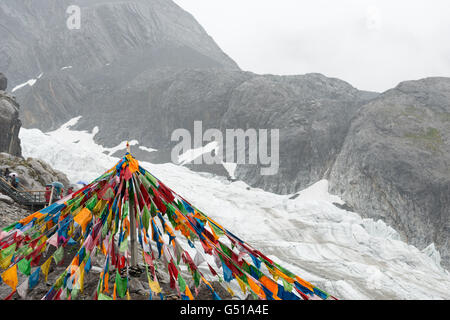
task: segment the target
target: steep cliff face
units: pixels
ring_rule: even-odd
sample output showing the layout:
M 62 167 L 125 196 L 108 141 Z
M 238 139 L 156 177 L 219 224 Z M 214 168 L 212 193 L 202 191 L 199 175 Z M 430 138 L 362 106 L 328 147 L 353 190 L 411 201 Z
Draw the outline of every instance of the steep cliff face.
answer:
M 352 124 L 344 144 L 331 173 L 331 192 L 341 195 L 343 199 L 358 211 L 371 218 L 383 220 L 397 229 L 405 238 L 410 243 L 423 248 L 434 242 L 441 253 L 444 265 L 450 266 L 450 88 L 450 78 L 430 78 L 417 81 L 403 82 L 394 89 L 388 91 L 362 108 Z
M 21 121 L 19 119 L 19 106 L 15 99 L 4 91 L 0 89 L 0 152 L 6 152 L 13 155 L 20 156 L 21 152 L 20 140 L 18 136 L 21 125 Z M 3 88 L 6 89 L 7 83 L 6 77 L 0 77 L 0 83 L 4 84 Z
M 201 120 L 203 132 L 211 128 L 220 129 L 225 137 L 227 129 L 280 129 L 279 149 L 280 153 L 279 170 L 275 175 L 261 176 L 259 165 L 238 164 L 236 177 L 254 186 L 282 194 L 295 192 L 327 176 L 342 145 L 350 123 L 360 106 L 375 95 L 359 91 L 343 81 L 318 74 L 310 74 L 302 76 L 286 76 L 258 75 L 248 72 L 216 70 L 185 70 L 176 73 L 164 71 L 142 74 L 126 87 L 117 90 L 106 96 L 100 92 L 89 97 L 85 104 L 97 108 L 83 108 L 82 117 L 74 128 L 81 130 L 91 130 L 96 126 L 100 127 L 95 139 L 104 145 L 113 146 L 127 139 L 134 139 L 159 151 L 148 155 L 138 155 L 154 162 L 169 162 L 172 148 L 176 142 L 171 142 L 171 133 L 178 128 L 187 129 L 194 136 L 194 121 Z M 217 171 L 217 166 L 189 165 L 192 169 Z M 237 151 L 248 153 L 249 149 Z
M 236 176 L 253 186 L 281 194 L 293 193 L 327 177 L 327 173 L 331 168 L 345 138 L 351 118 L 355 115 L 360 106 L 372 95 L 361 92 L 342 80 L 326 77 L 320 74 L 309 74 L 300 76 L 257 76 L 239 86 L 233 93 L 230 98 L 229 108 L 221 121 L 221 128 L 240 128 L 244 130 L 248 128 L 280 129 L 279 152 L 279 169 L 276 175 L 260 175 L 260 165 L 237 165 Z M 248 147 L 245 152 L 249 152 Z
M 36 127 L 46 130 L 57 127 L 76 113 L 81 105 L 80 97 L 102 90 L 105 95 L 125 86 L 142 72 L 163 68 L 176 69 L 189 68 L 224 69 L 239 70 L 238 66 L 220 49 L 193 17 L 169 0 L 131 0 L 127 1 L 107 0 L 57 0 L 27 1 L 5 0 L 0 2 L 1 35 L 0 40 L 0 69 L 10 74 L 11 89 L 41 75 L 34 87 L 26 86 L 15 92 L 21 105 L 25 106 L 21 116 L 25 127 Z M 81 29 L 69 30 L 65 24 L 69 15 L 65 12 L 70 5 L 78 5 L 81 9 Z

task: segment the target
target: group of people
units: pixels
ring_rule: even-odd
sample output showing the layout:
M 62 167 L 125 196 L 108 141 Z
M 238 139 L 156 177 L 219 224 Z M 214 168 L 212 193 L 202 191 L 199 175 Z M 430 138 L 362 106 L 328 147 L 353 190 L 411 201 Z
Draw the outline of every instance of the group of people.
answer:
M 64 189 L 58 186 L 47 185 L 46 187 L 45 194 L 45 199 L 48 204 L 52 196 L 52 201 L 58 200 L 64 198 L 64 196 L 66 196 L 71 194 L 74 192 L 74 188 L 71 186 L 69 186 L 66 193 L 64 195 Z M 53 198 L 52 195 L 52 187 L 53 189 Z
M 58 185 L 48 184 L 45 191 L 45 200 L 48 204 L 50 202 L 50 198 L 52 198 L 52 202 L 62 199 L 65 196 L 72 194 L 74 191 L 74 187 L 70 185 L 65 193 L 62 185 Z M 0 176 L 6 181 L 14 188 L 19 188 L 19 180 L 17 172 L 11 172 L 8 167 L 4 169 L 0 168 Z M 52 187 L 53 189 L 53 198 L 52 195 Z
M 0 169 L 0 174 L 12 187 L 17 188 L 18 188 L 19 184 L 19 180 L 18 175 L 16 172 L 12 172 L 8 169 L 10 168 L 5 168 L 4 170 Z

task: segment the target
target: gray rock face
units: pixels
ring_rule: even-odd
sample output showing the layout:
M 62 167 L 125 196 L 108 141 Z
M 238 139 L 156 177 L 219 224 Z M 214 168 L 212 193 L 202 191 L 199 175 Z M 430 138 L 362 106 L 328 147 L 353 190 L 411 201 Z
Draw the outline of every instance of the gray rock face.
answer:
M 28 190 L 45 190 L 46 184 L 57 181 L 62 183 L 67 189 L 70 184 L 66 174 L 54 169 L 48 164 L 42 160 L 33 158 L 29 158 L 25 159 L 5 153 L 0 153 L 0 169 L 9 168 L 10 171 L 18 173 L 19 180 L 22 187 Z
M 78 106 L 82 105 L 80 99 L 86 92 L 93 93 L 101 91 L 107 96 L 117 88 L 121 88 L 142 73 L 164 68 L 180 69 L 189 68 L 239 70 L 238 66 L 222 51 L 190 14 L 183 10 L 170 0 L 53 0 L 31 1 L 4 0 L 0 2 L 0 21 L 2 21 L 2 35 L 0 39 L 0 69 L 9 74 L 12 87 L 43 75 L 33 87 L 27 86 L 16 91 L 19 103 L 25 107 L 21 116 L 25 127 L 38 127 L 42 129 L 56 128 L 75 114 Z M 69 30 L 65 24 L 69 16 L 66 11 L 71 4 L 81 6 L 81 29 Z M 41 117 L 47 120 L 41 121 Z
M 2 73 L 0 71 L 0 91 L 6 91 L 7 87 L 7 80 L 6 76 Z
M 429 78 L 424 80 L 404 82 L 383 94 L 363 107 L 353 121 L 343 147 L 332 170 L 330 180 L 331 192 L 338 194 L 358 212 L 375 219 L 382 219 L 399 231 L 408 242 L 422 249 L 434 242 L 442 257 L 443 265 L 450 266 L 450 79 L 446 78 Z
M 19 119 L 19 106 L 13 97 L 7 94 L 6 92 L 0 91 L 0 133 L 1 131 L 0 140 L 0 152 L 6 152 L 17 156 L 21 156 L 21 151 L 20 140 L 18 136 L 21 125 L 21 121 Z
M 101 93 L 90 97 L 85 106 L 96 105 L 96 109 L 86 108 L 81 112 L 83 116 L 74 129 L 90 130 L 97 125 L 100 130 L 95 139 L 104 145 L 113 146 L 125 140 L 137 139 L 141 144 L 160 150 L 147 157 L 140 155 L 140 158 L 156 162 L 170 162 L 170 150 L 174 144 L 170 141 L 172 132 L 178 128 L 188 129 L 194 137 L 194 121 L 202 120 L 203 132 L 210 128 L 218 128 L 225 134 L 226 129 L 280 129 L 280 168 L 278 174 L 271 176 L 261 176 L 259 165 L 239 165 L 236 173 L 238 178 L 252 185 L 279 193 L 289 193 L 297 191 L 325 177 L 331 168 L 345 138 L 351 119 L 361 105 L 374 96 L 360 91 L 343 81 L 326 77 L 319 74 L 310 74 L 302 76 L 262 76 L 240 71 L 208 70 L 185 70 L 176 73 L 164 71 L 142 74 L 125 88 L 116 90 L 110 96 L 105 96 Z M 217 172 L 217 167 L 211 166 L 210 170 L 204 165 L 189 165 L 194 170 Z
M 319 74 L 309 74 L 301 76 L 257 76 L 239 86 L 230 97 L 230 105 L 221 122 L 221 128 L 240 128 L 244 130 L 249 128 L 262 129 L 280 129 L 279 152 L 280 161 L 278 174 L 274 175 L 261 176 L 259 165 L 237 165 L 236 176 L 253 186 L 259 187 L 277 193 L 285 194 L 292 193 L 304 188 L 321 179 L 325 178 L 339 152 L 346 135 L 350 121 L 358 109 L 366 100 L 364 94 L 345 82 L 337 79 L 329 78 Z

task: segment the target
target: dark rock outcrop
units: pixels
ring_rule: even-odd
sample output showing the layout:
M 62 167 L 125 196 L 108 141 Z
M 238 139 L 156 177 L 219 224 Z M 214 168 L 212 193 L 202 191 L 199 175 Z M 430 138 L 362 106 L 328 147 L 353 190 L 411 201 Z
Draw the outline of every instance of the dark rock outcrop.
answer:
M 7 83 L 7 79 L 6 76 L 2 73 L 0 71 L 0 91 L 6 91 L 8 82 Z
M 400 232 L 408 242 L 422 249 L 434 242 L 442 257 L 443 265 L 450 267 L 450 84 L 450 78 L 429 78 L 424 80 L 403 82 L 393 89 L 386 92 L 363 107 L 353 121 L 343 147 L 332 170 L 330 182 L 331 192 L 339 195 L 358 212 L 368 217 L 383 220 Z
M 1 91 L 0 92 L 0 152 L 6 152 L 13 155 L 17 156 L 21 156 L 21 151 L 20 140 L 18 136 L 21 125 L 21 121 L 19 119 L 19 105 L 14 98 L 5 92 Z

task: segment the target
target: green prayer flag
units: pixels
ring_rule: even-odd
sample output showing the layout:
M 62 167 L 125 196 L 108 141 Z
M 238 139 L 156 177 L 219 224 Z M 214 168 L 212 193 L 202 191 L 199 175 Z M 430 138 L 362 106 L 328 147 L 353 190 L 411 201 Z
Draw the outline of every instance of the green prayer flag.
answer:
M 158 184 L 156 179 L 148 172 L 146 170 L 145 175 L 145 176 L 151 184 L 155 187 L 157 187 L 157 183 Z
M 61 246 L 54 252 L 53 257 L 54 259 L 56 264 L 58 265 L 63 259 L 64 255 L 64 248 Z
M 100 293 L 98 297 L 98 300 L 113 300 L 113 298 L 109 296 L 102 293 Z
M 102 238 L 105 238 L 107 234 L 108 230 L 108 223 L 109 222 L 105 221 L 102 227 Z
M 196 269 L 193 276 L 195 285 L 197 288 L 200 284 L 200 278 L 201 280 L 199 272 Z
M 122 219 L 123 219 L 128 216 L 129 210 L 129 205 L 128 201 L 125 201 L 123 205 L 123 209 L 122 211 L 123 215 Z
M 142 216 L 142 222 L 145 229 L 146 230 L 148 230 L 149 227 L 150 213 L 146 205 L 144 205 L 144 210 Z
M 183 292 L 186 290 L 186 283 L 184 279 L 182 278 L 180 272 L 178 275 L 178 284 L 180 288 L 180 291 Z
M 210 222 L 210 226 L 211 226 L 214 232 L 218 237 L 219 235 L 219 237 L 224 235 L 224 232 L 213 223 Z
M 71 292 L 71 298 L 72 300 L 76 300 L 78 296 L 79 292 L 79 289 L 74 288 Z
M 13 244 L 6 248 L 0 251 L 0 259 L 3 259 L 9 256 L 15 252 L 16 247 L 16 243 L 13 243 Z
M 94 194 L 86 203 L 85 207 L 91 211 L 92 211 L 95 206 L 96 206 L 97 202 L 97 194 Z
M 157 209 L 152 200 L 151 205 L 150 212 L 152 217 L 155 217 L 157 214 Z
M 128 280 L 126 277 L 124 278 L 121 277 L 118 271 L 116 271 L 116 279 L 115 277 L 116 291 L 117 295 L 122 298 L 126 295 Z
M 283 278 L 280 279 L 282 280 L 284 289 L 289 292 L 292 292 L 293 286 L 292 284 L 288 282 Z
M 54 288 L 57 290 L 63 285 L 64 279 L 67 274 L 67 270 L 65 270 L 58 278 L 55 283 Z
M 128 245 L 128 238 L 125 239 L 124 238 L 120 245 L 119 250 L 119 252 L 123 252 L 122 253 L 127 251 Z
M 31 260 L 23 259 L 19 261 L 17 265 L 19 270 L 25 275 L 28 276 L 32 275 L 31 274 Z

